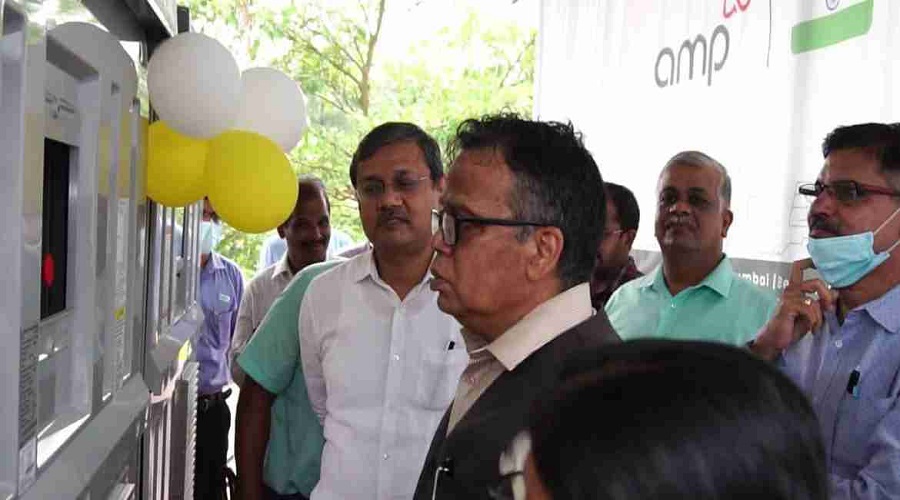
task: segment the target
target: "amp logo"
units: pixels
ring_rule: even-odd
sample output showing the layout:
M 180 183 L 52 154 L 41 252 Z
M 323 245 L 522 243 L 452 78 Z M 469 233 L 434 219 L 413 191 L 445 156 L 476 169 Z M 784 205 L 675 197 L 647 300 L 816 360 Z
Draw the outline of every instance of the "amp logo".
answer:
M 658 54 L 654 68 L 655 81 L 658 87 L 663 88 L 679 84 L 683 79 L 692 80 L 696 77 L 706 79 L 708 87 L 712 85 L 713 74 L 723 69 L 727 61 L 730 47 L 730 36 L 726 27 L 720 24 L 713 31 L 708 39 L 702 34 L 697 35 L 693 40 L 687 39 L 682 42 L 676 53 L 673 48 L 665 47 Z

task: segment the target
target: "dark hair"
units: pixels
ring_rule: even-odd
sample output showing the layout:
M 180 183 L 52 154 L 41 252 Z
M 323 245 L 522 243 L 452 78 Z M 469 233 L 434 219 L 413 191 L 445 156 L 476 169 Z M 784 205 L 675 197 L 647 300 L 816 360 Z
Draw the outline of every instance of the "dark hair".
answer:
M 704 500 L 755 498 L 771 500 L 816 500 L 828 498 L 828 486 L 823 444 L 815 414 L 801 391 L 774 367 L 744 351 L 723 344 L 658 340 L 638 340 L 587 352 L 564 368 L 561 388 L 537 405 L 529 429 L 537 474 L 553 498 L 610 500 L 686 498 Z
M 382 148 L 397 143 L 407 141 L 415 142 L 422 152 L 430 172 L 432 182 L 441 179 L 444 175 L 440 149 L 436 141 L 422 129 L 412 123 L 400 122 L 386 122 L 372 129 L 360 142 L 352 158 L 349 171 L 350 179 L 354 189 L 357 183 L 356 177 L 359 164 L 373 156 Z
M 321 195 L 325 201 L 327 211 L 330 213 L 330 202 L 325 185 L 322 180 L 315 176 L 311 175 L 303 175 L 298 178 L 298 198 L 296 204 L 297 208 L 303 200 Z
M 895 187 L 900 189 L 900 164 L 900 124 L 866 123 L 840 127 L 835 129 L 826 136 L 822 145 L 823 156 L 827 158 L 831 152 L 838 150 L 853 149 L 863 149 L 870 153 L 879 161 L 881 172 L 887 177 L 893 177 Z
M 559 264 L 559 277 L 563 291 L 590 279 L 597 247 L 604 231 L 606 205 L 602 177 L 596 164 L 571 123 L 530 121 L 513 114 L 501 114 L 466 120 L 460 124 L 448 149 L 455 156 L 465 150 L 494 148 L 501 154 L 514 179 L 513 191 L 510 196 L 509 204 L 515 218 L 555 226 L 561 229 L 564 237 L 564 244 Z M 522 236 L 527 236 L 533 228 L 524 228 Z
M 606 192 L 615 207 L 618 214 L 618 222 L 622 229 L 627 230 L 637 230 L 639 226 L 640 216 L 640 212 L 638 203 L 633 193 L 627 188 L 618 184 L 606 182 L 605 187 Z

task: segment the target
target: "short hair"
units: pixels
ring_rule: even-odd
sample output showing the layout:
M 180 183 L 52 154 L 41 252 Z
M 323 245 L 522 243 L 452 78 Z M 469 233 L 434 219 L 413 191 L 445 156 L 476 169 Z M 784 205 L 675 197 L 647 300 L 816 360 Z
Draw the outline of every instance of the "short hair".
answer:
M 638 203 L 633 193 L 627 188 L 618 184 L 606 182 L 605 187 L 606 193 L 615 207 L 618 215 L 618 222 L 622 229 L 627 230 L 637 230 L 639 226 L 640 216 L 640 211 Z
M 570 123 L 531 121 L 514 114 L 498 114 L 462 121 L 448 149 L 454 157 L 466 150 L 491 148 L 497 150 L 512 173 L 514 181 L 509 204 L 515 218 L 558 227 L 563 232 L 564 244 L 558 268 L 562 291 L 590 279 L 597 247 L 604 231 L 606 203 L 601 174 L 589 151 L 585 148 L 581 136 Z M 519 237 L 528 235 L 533 228 L 525 228 Z
M 775 367 L 742 350 L 724 344 L 647 339 L 618 344 L 583 353 L 564 366 L 561 385 L 553 395 L 538 401 L 528 427 L 537 474 L 553 498 L 655 499 L 678 498 L 713 500 L 732 498 L 763 498 L 771 500 L 811 500 L 827 498 L 828 486 L 824 448 L 815 413 L 801 391 Z
M 822 146 L 823 157 L 827 158 L 831 152 L 838 150 L 855 149 L 862 149 L 875 157 L 879 161 L 881 173 L 889 179 L 896 189 L 900 189 L 900 124 L 866 123 L 836 128 L 825 137 Z
M 374 128 L 363 137 L 352 157 L 349 172 L 351 183 L 355 189 L 357 182 L 356 176 L 360 163 L 372 157 L 382 148 L 393 144 L 408 141 L 415 142 L 422 152 L 426 163 L 429 169 L 432 181 L 438 181 L 444 175 L 440 149 L 436 140 L 419 127 L 411 123 L 401 122 L 386 122 Z
M 301 202 L 309 198 L 321 195 L 325 201 L 327 211 L 330 213 L 330 202 L 325 185 L 321 179 L 312 175 L 303 175 L 298 178 L 298 196 L 296 206 L 299 206 Z
M 687 165 L 697 167 L 710 167 L 715 169 L 721 174 L 720 195 L 725 202 L 726 207 L 730 206 L 732 194 L 732 182 L 726 168 L 719 162 L 703 152 L 697 151 L 684 151 L 676 154 L 668 161 L 662 171 L 664 172 L 672 166 L 679 164 Z

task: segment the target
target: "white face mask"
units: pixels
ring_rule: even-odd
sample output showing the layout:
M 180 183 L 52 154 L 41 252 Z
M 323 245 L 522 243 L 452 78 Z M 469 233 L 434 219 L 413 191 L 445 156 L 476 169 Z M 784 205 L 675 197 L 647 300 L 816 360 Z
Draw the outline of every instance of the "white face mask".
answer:
M 205 255 L 210 254 L 222 238 L 222 228 L 221 224 L 210 221 L 201 221 L 200 230 L 200 251 L 201 255 Z

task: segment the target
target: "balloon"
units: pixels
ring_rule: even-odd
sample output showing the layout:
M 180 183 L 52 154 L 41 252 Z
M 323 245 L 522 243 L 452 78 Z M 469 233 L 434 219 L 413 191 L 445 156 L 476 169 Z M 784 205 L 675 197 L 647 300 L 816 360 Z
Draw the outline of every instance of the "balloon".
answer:
M 211 138 L 231 127 L 237 112 L 241 86 L 239 69 L 231 53 L 217 41 L 205 35 L 188 32 L 167 40 L 153 53 L 148 66 L 148 87 L 151 104 L 160 117 L 174 129 L 185 135 L 198 138 Z
M 285 152 L 289 152 L 297 144 L 308 125 L 305 97 L 298 84 L 282 72 L 271 68 L 252 68 L 244 72 L 241 77 L 241 95 L 237 116 L 233 128 L 255 132 L 269 138 L 278 144 Z
M 285 155 L 276 143 L 261 135 L 251 132 L 231 130 L 224 133 L 211 140 L 207 157 L 206 174 L 209 200 L 220 217 L 236 229 L 250 233 L 260 233 L 273 229 L 285 221 L 293 211 L 298 195 L 298 182 Z
M 184 136 L 173 130 L 160 120 L 149 126 L 148 139 L 147 196 L 164 206 L 173 207 L 181 207 L 202 199 L 205 193 L 205 179 L 204 174 L 208 145 L 208 141 L 200 140 Z

